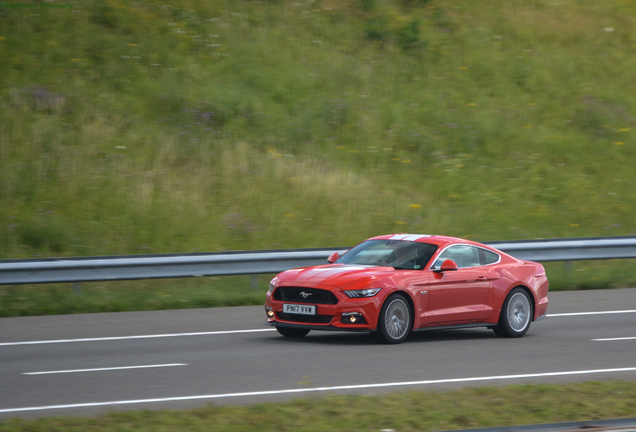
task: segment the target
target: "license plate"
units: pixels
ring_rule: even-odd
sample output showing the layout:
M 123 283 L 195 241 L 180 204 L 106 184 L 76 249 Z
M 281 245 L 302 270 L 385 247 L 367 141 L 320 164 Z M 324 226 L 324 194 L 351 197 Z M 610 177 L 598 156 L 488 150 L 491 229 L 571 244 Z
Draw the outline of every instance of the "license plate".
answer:
M 287 313 L 307 315 L 316 315 L 316 305 L 310 305 L 288 304 L 283 304 L 283 312 Z

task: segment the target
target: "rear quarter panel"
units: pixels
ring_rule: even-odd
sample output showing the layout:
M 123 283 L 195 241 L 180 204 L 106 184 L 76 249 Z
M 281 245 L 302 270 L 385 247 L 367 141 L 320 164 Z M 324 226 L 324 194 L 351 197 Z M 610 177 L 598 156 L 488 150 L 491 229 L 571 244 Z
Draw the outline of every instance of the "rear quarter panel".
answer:
M 493 282 L 491 304 L 494 310 L 497 310 L 497 319 L 504 301 L 509 292 L 514 288 L 518 286 L 526 287 L 532 297 L 534 312 L 533 320 L 545 314 L 547 309 L 549 284 L 544 267 L 540 264 L 535 262 L 514 260 L 498 264 L 494 270 L 496 278 Z

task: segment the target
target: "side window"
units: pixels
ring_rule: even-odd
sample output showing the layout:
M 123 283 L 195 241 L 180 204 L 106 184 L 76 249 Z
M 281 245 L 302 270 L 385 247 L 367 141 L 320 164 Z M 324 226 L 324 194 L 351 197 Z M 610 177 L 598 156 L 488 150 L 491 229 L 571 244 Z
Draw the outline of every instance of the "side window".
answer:
M 475 247 L 467 245 L 456 245 L 448 248 L 442 252 L 435 262 L 433 268 L 438 269 L 445 260 L 449 259 L 457 263 L 459 268 L 474 267 L 480 266 L 480 258 L 479 249 Z
M 482 265 L 486 265 L 493 264 L 499 261 L 500 258 L 498 254 L 492 252 L 484 249 L 480 249 L 480 260 Z

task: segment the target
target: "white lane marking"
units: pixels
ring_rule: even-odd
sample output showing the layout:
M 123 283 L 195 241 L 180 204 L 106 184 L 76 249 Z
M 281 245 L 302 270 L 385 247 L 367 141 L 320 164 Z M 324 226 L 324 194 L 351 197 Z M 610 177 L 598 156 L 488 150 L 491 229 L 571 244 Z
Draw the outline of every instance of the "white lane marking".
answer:
M 617 341 L 632 340 L 636 340 L 636 337 L 618 337 L 614 338 L 606 338 L 592 339 L 592 341 Z
M 243 333 L 249 333 L 273 331 L 276 329 L 274 328 L 268 328 L 264 329 L 237 330 L 227 331 L 200 332 L 188 333 L 166 334 L 113 337 L 89 338 L 53 340 L 14 342 L 0 343 L 0 346 L 32 345 L 39 344 L 50 344 L 65 343 L 107 341 L 122 340 L 141 339 L 162 338 L 173 337 L 196 336 L 225 335 Z
M 583 312 L 570 313 L 552 314 L 548 314 L 547 317 L 564 317 L 577 316 L 598 315 L 613 314 L 617 314 L 636 313 L 636 310 L 621 310 L 617 311 L 605 311 Z
M 17 342 L 10 342 L 0 343 L 0 347 L 5 346 L 33 345 L 40 344 L 74 343 L 77 342 L 92 342 L 109 341 L 139 339 L 164 338 L 171 337 L 203 336 L 236 334 L 245 333 L 251 333 L 275 331 L 275 328 L 271 327 L 272 328 L 222 331 L 184 333 L 169 334 L 143 335 L 112 337 L 88 338 L 53 340 L 33 341 Z M 619 311 L 607 311 L 587 312 L 552 314 L 548 314 L 547 317 L 561 317 L 580 316 L 593 315 L 616 314 L 636 313 L 636 310 L 623 310 Z
M 353 390 L 425 385 L 502 380 L 522 379 L 563 376 L 584 375 L 624 372 L 636 372 L 636 367 L 622 368 L 570 371 L 494 376 L 472 377 L 416 381 L 347 385 L 325 387 L 301 388 L 233 393 L 173 397 L 145 399 L 99 402 L 31 407 L 21 407 L 0 409 L 0 413 L 8 413 L 64 409 L 96 407 L 170 402 L 243 397 L 266 396 L 332 391 Z
M 24 375 L 42 375 L 53 374 L 76 373 L 105 371 L 137 369 L 158 368 L 169 367 L 183 366 L 187 366 L 187 364 L 179 363 L 173 364 L 144 365 L 132 366 L 117 367 L 99 368 L 83 369 L 69 370 L 47 371 L 35 372 L 31 372 L 21 373 Z

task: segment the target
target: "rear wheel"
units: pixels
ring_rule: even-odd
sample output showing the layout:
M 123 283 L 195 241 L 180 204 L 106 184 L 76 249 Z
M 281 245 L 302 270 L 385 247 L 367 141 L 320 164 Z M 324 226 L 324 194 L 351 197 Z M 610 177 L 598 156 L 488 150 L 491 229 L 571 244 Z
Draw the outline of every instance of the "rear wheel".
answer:
M 394 294 L 387 299 L 382 307 L 379 315 L 377 331 L 371 334 L 379 342 L 390 344 L 395 344 L 403 342 L 409 334 L 412 326 L 412 316 L 410 306 L 404 297 L 398 294 Z
M 510 292 L 504 301 L 498 325 L 494 328 L 494 332 L 499 336 L 503 337 L 516 338 L 523 336 L 529 329 L 533 314 L 533 309 L 531 300 L 529 294 L 522 288 L 517 287 Z
M 278 332 L 278 333 L 286 337 L 296 338 L 300 338 L 306 336 L 309 332 L 310 330 L 298 328 L 279 327 L 275 327 Z

